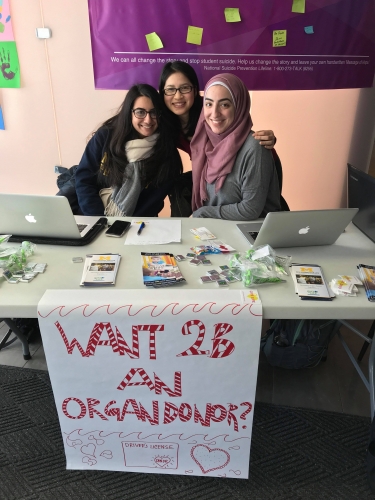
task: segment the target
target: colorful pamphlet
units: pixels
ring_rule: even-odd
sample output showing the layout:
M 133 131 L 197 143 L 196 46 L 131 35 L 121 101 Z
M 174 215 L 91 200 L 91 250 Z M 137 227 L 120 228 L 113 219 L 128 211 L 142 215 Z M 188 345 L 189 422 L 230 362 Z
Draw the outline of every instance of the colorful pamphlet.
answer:
M 142 260 L 142 265 L 143 281 L 146 286 L 156 288 L 175 285 L 186 282 L 179 269 L 174 255 L 169 253 L 149 253 L 141 252 Z
M 368 300 L 375 303 L 375 266 L 373 266 L 362 264 L 357 265 L 359 276 L 363 283 Z
M 292 264 L 291 269 L 291 274 L 295 284 L 296 292 L 302 300 L 332 300 L 332 294 L 329 289 L 320 266 L 313 264 Z
M 118 269 L 121 258 L 120 254 L 91 254 L 86 256 L 82 277 L 80 285 L 83 286 L 109 286 L 115 284 Z

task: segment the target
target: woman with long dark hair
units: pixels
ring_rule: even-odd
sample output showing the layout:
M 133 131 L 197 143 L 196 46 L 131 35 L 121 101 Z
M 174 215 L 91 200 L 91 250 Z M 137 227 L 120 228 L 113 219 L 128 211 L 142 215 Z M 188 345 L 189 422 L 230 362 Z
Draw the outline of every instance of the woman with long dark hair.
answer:
M 199 85 L 198 78 L 194 69 L 188 63 L 181 61 L 168 62 L 163 68 L 159 82 L 159 92 L 163 97 L 163 103 L 167 112 L 167 116 L 174 125 L 174 140 L 176 141 L 177 147 L 191 155 L 190 142 L 195 132 L 198 121 L 203 105 L 203 101 L 202 97 L 199 93 Z M 254 137 L 264 146 L 268 149 L 272 149 L 275 143 L 275 137 L 272 130 L 262 130 L 264 131 L 253 132 Z
M 102 124 L 89 141 L 76 172 L 76 191 L 81 212 L 86 215 L 131 216 L 157 216 L 164 206 L 164 199 L 183 170 L 180 157 L 171 138 L 173 134 L 173 128 L 170 121 L 166 119 L 161 97 L 153 87 L 147 84 L 139 84 L 131 87 L 117 113 Z

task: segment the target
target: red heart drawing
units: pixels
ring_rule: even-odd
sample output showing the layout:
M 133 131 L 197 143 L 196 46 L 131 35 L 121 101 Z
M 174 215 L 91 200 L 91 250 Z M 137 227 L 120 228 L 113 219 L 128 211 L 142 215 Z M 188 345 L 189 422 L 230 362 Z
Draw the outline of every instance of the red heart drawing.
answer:
M 155 463 L 158 467 L 165 468 L 171 461 L 171 457 L 167 456 L 157 456 L 153 458 Z
M 84 456 L 82 460 L 83 463 L 86 463 L 91 466 L 95 465 L 97 462 L 96 460 L 91 458 L 87 456 Z
M 211 471 L 224 468 L 228 464 L 230 460 L 230 456 L 228 452 L 222 449 L 217 448 L 211 449 L 207 446 L 199 444 L 192 448 L 190 454 L 192 458 L 200 468 L 203 474 L 207 473 Z
M 72 447 L 76 447 L 74 446 L 82 444 L 82 441 L 80 440 L 70 440 L 68 436 L 66 440 L 68 446 Z
M 83 454 L 95 457 L 95 450 L 96 448 L 94 444 L 87 444 L 89 445 L 84 445 L 81 447 L 81 451 Z
M 110 450 L 104 450 L 101 454 L 100 452 L 100 456 L 102 456 L 107 459 L 111 459 L 113 458 L 112 451 Z

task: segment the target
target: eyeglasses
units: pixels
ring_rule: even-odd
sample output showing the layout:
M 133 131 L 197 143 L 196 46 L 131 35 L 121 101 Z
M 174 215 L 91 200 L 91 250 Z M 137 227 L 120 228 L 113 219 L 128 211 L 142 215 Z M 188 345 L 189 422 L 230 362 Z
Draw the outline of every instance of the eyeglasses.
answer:
M 160 112 L 155 109 L 151 109 L 150 111 L 146 111 L 145 109 L 141 108 L 137 108 L 132 110 L 133 113 L 136 118 L 142 119 L 146 118 L 147 114 L 149 114 L 151 119 L 156 119 L 160 116 Z
M 178 88 L 170 87 L 164 89 L 163 91 L 165 95 L 170 96 L 175 95 L 177 92 L 178 91 L 182 94 L 187 94 L 191 92 L 192 91 L 194 87 L 190 85 L 182 85 L 182 86 Z

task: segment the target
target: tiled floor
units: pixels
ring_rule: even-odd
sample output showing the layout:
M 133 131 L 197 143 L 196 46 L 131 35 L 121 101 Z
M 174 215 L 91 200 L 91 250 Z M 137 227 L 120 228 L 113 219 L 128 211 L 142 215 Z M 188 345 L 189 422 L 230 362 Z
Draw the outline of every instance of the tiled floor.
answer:
M 335 337 L 330 344 L 327 361 L 314 368 L 299 370 L 287 370 L 271 367 L 261 352 L 260 356 L 256 399 L 260 401 L 283 405 L 326 410 L 364 416 L 370 416 L 370 407 L 369 394 L 363 383 L 349 359 L 339 339 Z M 9 346 L 0 351 L 0 364 L 33 369 L 47 370 L 47 366 L 41 339 L 36 339 L 30 342 L 30 348 L 32 359 L 28 361 L 23 361 L 21 343 L 17 340 Z M 343 326 L 341 332 L 356 358 L 363 344 L 363 340 Z M 350 322 L 366 335 L 371 324 L 370 320 Z M 368 349 L 361 366 L 366 376 L 368 375 Z M 8 330 L 4 325 L 0 329 L 0 340 Z M 264 331 L 268 322 L 264 321 Z

